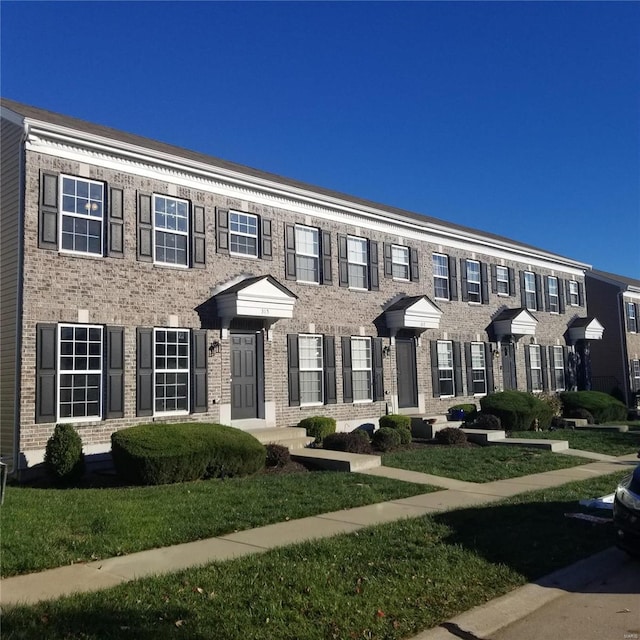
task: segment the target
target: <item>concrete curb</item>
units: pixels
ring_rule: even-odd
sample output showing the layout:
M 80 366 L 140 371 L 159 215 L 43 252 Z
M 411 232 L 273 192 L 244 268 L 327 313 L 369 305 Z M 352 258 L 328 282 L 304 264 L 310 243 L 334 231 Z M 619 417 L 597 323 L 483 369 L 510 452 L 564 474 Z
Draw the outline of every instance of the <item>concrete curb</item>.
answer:
M 595 581 L 602 580 L 619 569 L 628 561 L 628 557 L 621 551 L 613 547 L 555 572 L 484 604 L 473 608 L 431 629 L 422 632 L 408 640 L 458 640 L 462 638 L 481 640 L 534 612 L 543 606 L 571 592 L 583 590 L 586 586 Z

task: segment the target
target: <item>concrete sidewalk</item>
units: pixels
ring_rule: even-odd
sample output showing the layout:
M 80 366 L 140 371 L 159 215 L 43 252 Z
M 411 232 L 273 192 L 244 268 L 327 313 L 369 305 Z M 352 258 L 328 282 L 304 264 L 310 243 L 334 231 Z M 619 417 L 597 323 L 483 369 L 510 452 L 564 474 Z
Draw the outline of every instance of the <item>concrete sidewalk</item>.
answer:
M 636 465 L 636 454 L 605 462 L 596 462 L 586 465 L 482 484 L 466 482 L 386 467 L 381 467 L 363 472 L 402 480 L 447 487 L 445 490 L 283 522 L 203 540 L 144 551 L 128 555 L 92 562 L 66 566 L 42 572 L 8 578 L 0 581 L 0 605 L 29 604 L 79 592 L 96 591 L 141 577 L 174 571 L 261 552 L 299 542 L 353 532 L 365 527 L 457 508 L 485 504 L 524 492 L 613 473 L 627 466 Z

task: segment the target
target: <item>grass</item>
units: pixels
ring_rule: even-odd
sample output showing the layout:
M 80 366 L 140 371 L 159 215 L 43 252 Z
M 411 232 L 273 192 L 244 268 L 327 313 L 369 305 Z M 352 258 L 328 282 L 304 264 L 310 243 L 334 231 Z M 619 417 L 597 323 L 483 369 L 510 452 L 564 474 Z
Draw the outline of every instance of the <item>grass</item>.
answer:
M 382 458 L 383 465 L 472 482 L 486 482 L 517 477 L 540 472 L 570 467 L 585 464 L 584 460 L 540 450 L 515 447 L 478 447 L 424 445 L 386 454 Z
M 230 640 L 319 640 L 359 638 L 394 640 L 407 637 L 546 574 L 610 546 L 614 537 L 611 525 L 595 525 L 563 516 L 578 509 L 577 500 L 610 492 L 624 472 L 526 494 L 487 506 L 468 508 L 363 529 L 356 533 L 284 548 L 174 574 L 140 580 L 94 594 L 82 594 L 38 605 L 6 608 L 3 612 L 3 640 L 58 639 L 108 640 L 125 637 L 152 640 L 175 638 Z
M 553 431 L 531 432 L 532 431 L 510 432 L 508 437 L 549 439 L 558 440 L 568 440 L 570 448 L 589 451 L 614 456 L 619 456 L 638 452 L 640 448 L 640 432 L 632 431 L 625 433 L 614 431 L 560 429 Z
M 9 486 L 0 512 L 2 533 L 2 576 L 38 571 L 75 562 L 109 557 L 215 536 L 282 521 L 434 491 L 433 487 L 356 474 L 329 472 L 315 472 L 280 475 L 258 475 L 246 478 L 214 479 L 174 485 L 88 489 L 43 489 Z

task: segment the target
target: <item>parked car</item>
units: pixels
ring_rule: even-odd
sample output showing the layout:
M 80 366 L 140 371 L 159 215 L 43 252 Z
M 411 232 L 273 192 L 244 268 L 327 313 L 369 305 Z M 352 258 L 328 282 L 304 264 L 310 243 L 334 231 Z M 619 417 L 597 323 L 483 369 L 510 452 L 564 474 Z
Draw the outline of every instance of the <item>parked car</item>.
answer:
M 631 555 L 640 557 L 640 464 L 632 474 L 623 478 L 616 489 L 613 510 L 613 518 L 617 539 L 617 545 Z

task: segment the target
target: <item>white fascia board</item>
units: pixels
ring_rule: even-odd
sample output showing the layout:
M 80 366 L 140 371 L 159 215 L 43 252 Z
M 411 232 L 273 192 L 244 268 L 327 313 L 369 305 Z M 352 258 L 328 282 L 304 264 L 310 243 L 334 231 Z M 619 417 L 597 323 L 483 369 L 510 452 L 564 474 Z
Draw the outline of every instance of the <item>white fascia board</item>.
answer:
M 623 292 L 623 299 L 638 302 L 640 302 L 640 289 L 636 290 L 631 288 L 627 291 Z
M 429 221 L 414 220 L 383 210 L 289 185 L 165 153 L 151 150 L 135 145 L 27 118 L 30 133 L 27 145 L 28 150 L 131 173 L 209 192 L 252 201 L 272 207 L 278 207 L 328 220 L 346 223 L 436 245 L 440 245 L 548 269 L 558 269 L 569 275 L 582 276 L 590 265 L 541 250 L 529 249 L 517 244 L 486 237 L 480 233 L 467 232 Z
M 5 106 L 0 106 L 0 118 L 4 119 L 10 122 L 19 126 L 24 126 L 24 121 L 23 117 L 19 114 L 13 111 Z

